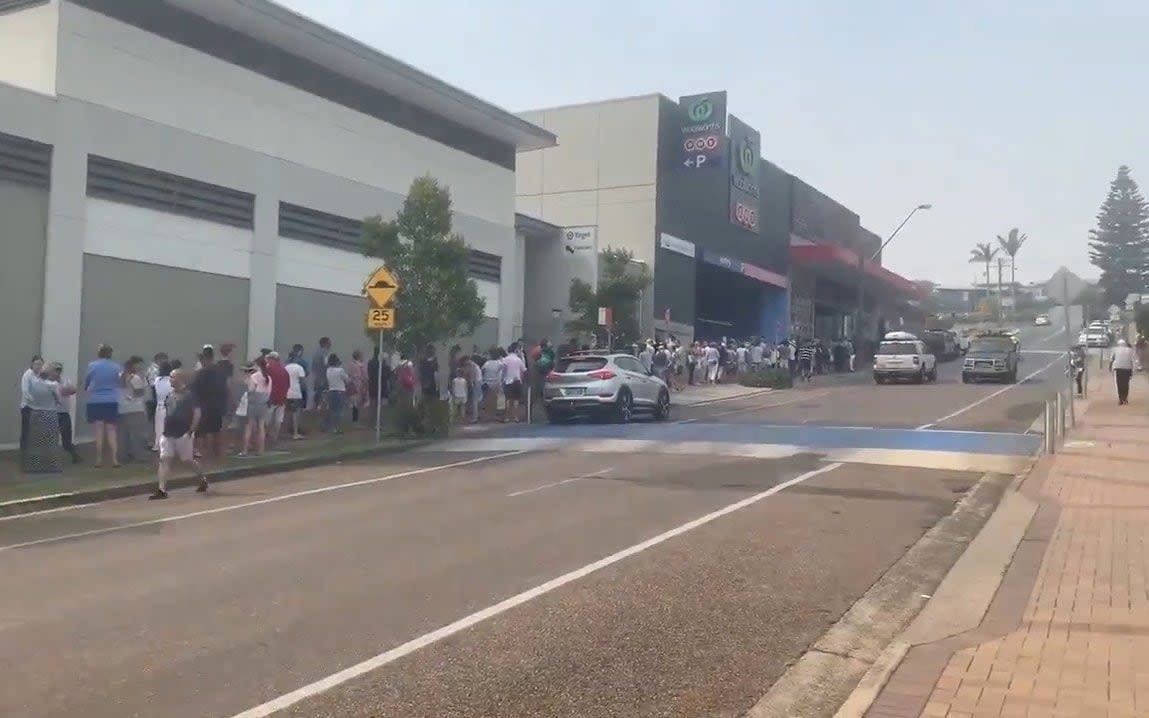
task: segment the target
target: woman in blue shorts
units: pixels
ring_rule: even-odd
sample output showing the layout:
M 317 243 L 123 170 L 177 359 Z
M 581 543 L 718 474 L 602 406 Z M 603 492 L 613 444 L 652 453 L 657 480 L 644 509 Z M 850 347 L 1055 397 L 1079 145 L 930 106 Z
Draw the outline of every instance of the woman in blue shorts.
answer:
M 84 383 L 86 394 L 86 420 L 95 428 L 95 466 L 103 467 L 104 450 L 106 445 L 114 467 L 118 467 L 117 424 L 122 368 L 111 359 L 113 351 L 109 345 L 101 345 L 97 352 L 97 359 L 88 365 Z

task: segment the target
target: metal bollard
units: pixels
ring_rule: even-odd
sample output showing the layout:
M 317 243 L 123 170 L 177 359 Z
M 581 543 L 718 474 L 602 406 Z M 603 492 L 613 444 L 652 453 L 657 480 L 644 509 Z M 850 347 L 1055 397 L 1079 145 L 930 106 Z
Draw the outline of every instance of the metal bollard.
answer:
M 1064 437 L 1066 430 L 1066 422 L 1065 403 L 1061 392 L 1059 390 L 1055 396 L 1055 419 L 1056 425 L 1055 440 L 1059 440 Z
M 1055 453 L 1055 447 L 1056 443 L 1054 435 L 1055 429 L 1051 402 L 1047 400 L 1044 404 L 1044 443 L 1046 452 L 1050 454 Z

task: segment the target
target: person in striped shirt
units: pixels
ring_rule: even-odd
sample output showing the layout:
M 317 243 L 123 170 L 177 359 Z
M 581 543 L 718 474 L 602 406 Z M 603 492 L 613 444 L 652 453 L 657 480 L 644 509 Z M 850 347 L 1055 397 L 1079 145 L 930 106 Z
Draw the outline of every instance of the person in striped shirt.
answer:
M 816 350 L 814 343 L 810 341 L 806 341 L 798 350 L 798 361 L 799 373 L 804 381 L 810 381 L 813 373 Z

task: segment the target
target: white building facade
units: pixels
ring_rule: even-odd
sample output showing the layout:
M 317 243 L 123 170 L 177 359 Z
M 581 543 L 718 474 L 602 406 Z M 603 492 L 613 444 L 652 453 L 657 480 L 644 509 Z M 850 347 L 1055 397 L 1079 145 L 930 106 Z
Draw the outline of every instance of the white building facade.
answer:
M 359 253 L 359 222 L 370 215 L 394 216 L 413 178 L 429 174 L 452 190 L 455 229 L 472 248 L 470 270 L 486 302 L 487 321 L 472 338 L 481 345 L 512 342 L 522 325 L 524 248 L 515 231 L 515 152 L 554 145 L 553 134 L 265 0 L 0 0 L 0 214 L 4 219 L 0 291 L 9 341 L 0 350 L 0 371 L 14 385 L 32 353 L 62 362 L 73 377 L 102 341 L 115 347 L 118 358 L 161 351 L 190 360 L 202 343 L 236 342 L 243 357 L 263 347 L 313 346 L 320 335 L 332 337 L 337 353 L 364 347 L 362 282 L 378 262 Z M 15 440 L 15 416 L 0 418 L 0 445 Z

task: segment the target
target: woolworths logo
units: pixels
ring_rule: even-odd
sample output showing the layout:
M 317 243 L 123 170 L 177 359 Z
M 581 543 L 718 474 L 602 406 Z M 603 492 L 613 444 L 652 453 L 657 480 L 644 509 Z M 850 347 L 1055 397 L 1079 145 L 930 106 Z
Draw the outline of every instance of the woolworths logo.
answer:
M 752 142 L 748 138 L 743 138 L 739 145 L 737 158 L 739 168 L 743 174 L 749 175 L 753 173 L 757 157 L 757 151 Z
M 691 121 L 698 123 L 702 123 L 708 121 L 712 116 L 714 112 L 713 101 L 709 98 L 701 98 L 692 103 L 688 108 L 688 115 Z

